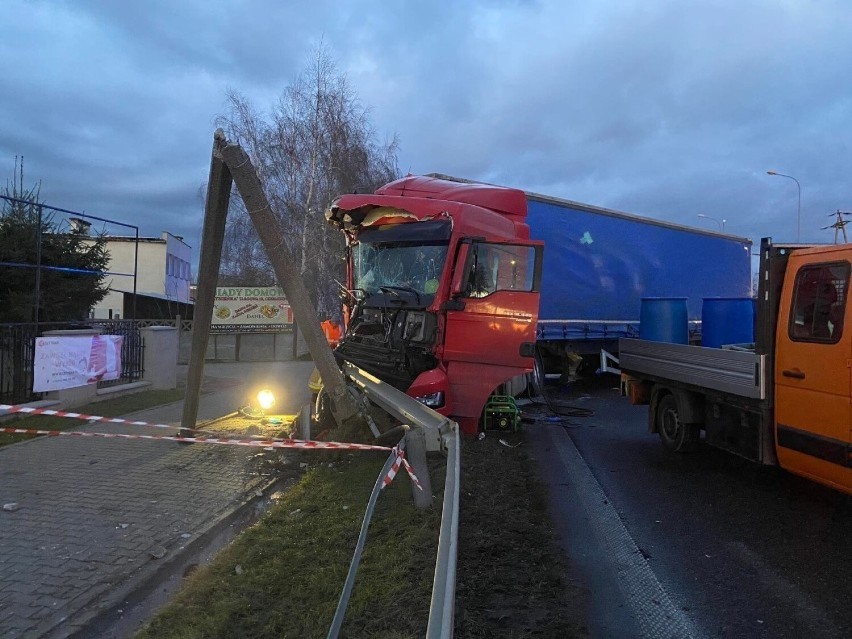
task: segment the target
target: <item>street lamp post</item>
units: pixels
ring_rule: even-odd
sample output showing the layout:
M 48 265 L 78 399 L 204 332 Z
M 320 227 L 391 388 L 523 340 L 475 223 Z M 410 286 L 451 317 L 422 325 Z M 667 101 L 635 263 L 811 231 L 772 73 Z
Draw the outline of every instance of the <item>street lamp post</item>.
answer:
M 707 219 L 716 222 L 719 227 L 720 232 L 724 232 L 726 220 L 725 219 L 719 220 L 715 218 L 699 213 L 698 216 L 700 218 Z
M 798 194 L 797 209 L 797 236 L 796 240 L 798 244 L 800 241 L 800 224 L 801 202 L 801 187 L 799 182 L 796 178 L 792 176 L 779 173 L 775 171 L 770 170 L 766 172 L 769 175 L 776 176 L 785 177 L 792 180 L 796 183 L 797 187 Z

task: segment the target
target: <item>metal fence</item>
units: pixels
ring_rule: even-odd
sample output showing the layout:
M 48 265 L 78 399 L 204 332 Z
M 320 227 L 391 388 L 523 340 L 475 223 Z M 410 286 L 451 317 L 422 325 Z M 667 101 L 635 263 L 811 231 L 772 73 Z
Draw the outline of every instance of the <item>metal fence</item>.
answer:
M 36 324 L 0 324 L 0 402 L 7 404 L 13 404 L 27 402 L 36 398 L 32 392 L 33 378 L 34 345 L 37 334 Z
M 143 322 L 135 320 L 90 320 L 85 322 L 80 322 L 9 324 L 0 324 L 0 403 L 9 404 L 20 404 L 41 399 L 41 393 L 33 393 L 33 376 L 35 348 L 35 339 L 47 331 L 58 330 L 100 329 L 101 334 L 120 335 L 124 338 L 121 352 L 122 368 L 119 379 L 98 382 L 99 388 L 140 380 L 144 371 L 143 350 L 144 345 L 140 331 Z

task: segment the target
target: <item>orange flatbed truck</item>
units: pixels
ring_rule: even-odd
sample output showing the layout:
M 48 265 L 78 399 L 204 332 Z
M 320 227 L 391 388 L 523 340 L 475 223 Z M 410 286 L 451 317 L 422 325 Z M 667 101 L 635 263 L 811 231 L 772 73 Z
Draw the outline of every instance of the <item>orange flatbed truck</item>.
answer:
M 852 244 L 811 247 L 795 244 L 773 244 L 769 237 L 761 241 L 759 284 L 755 318 L 755 342 L 751 345 L 732 345 L 715 348 L 632 339 L 620 339 L 619 356 L 623 391 L 634 404 L 649 404 L 649 432 L 658 433 L 665 447 L 677 453 L 696 449 L 704 432 L 704 442 L 763 464 L 773 465 L 852 495 L 852 318 L 852 304 L 848 303 L 852 252 Z

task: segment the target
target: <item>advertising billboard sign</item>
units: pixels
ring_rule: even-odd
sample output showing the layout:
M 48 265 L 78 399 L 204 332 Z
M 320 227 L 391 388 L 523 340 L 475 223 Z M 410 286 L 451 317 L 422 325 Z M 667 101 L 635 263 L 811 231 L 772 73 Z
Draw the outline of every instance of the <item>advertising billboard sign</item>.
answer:
M 292 311 L 280 287 L 217 287 L 211 323 L 211 332 L 226 333 L 282 332 L 291 331 L 293 323 Z

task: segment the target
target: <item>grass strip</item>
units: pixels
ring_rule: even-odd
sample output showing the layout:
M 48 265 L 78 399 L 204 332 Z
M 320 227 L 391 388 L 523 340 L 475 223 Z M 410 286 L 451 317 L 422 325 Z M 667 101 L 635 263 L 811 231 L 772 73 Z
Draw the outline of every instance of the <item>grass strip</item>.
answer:
M 184 395 L 184 389 L 173 389 L 169 390 L 151 390 L 139 392 L 88 404 L 69 411 L 108 417 L 118 417 L 148 408 L 170 403 L 182 399 Z M 2 423 L 13 428 L 43 430 L 68 430 L 87 424 L 85 420 L 43 415 L 36 415 L 17 418 L 13 417 Z M 0 433 L 0 446 L 11 444 L 36 437 L 37 435 Z
M 192 573 L 174 600 L 158 613 L 136 637 L 143 638 L 326 637 L 354 549 L 369 494 L 386 457 L 380 454 L 339 455 L 338 461 L 314 468 L 255 524 L 241 533 L 211 564 Z M 369 530 L 367 542 L 341 635 L 349 638 L 422 637 L 427 622 L 442 497 L 439 490 L 433 507 L 423 512 L 414 508 L 408 477 L 401 474 L 381 493 Z M 443 462 L 439 457 L 431 474 L 438 480 L 435 486 L 443 486 Z
M 384 457 L 342 456 L 350 461 L 341 468 L 314 468 L 259 523 L 245 531 L 206 568 L 190 575 L 178 596 L 136 637 L 141 639 L 207 637 L 326 637 L 354 547 L 367 499 Z M 547 509 L 546 491 L 523 447 L 509 448 L 497 442 L 502 438 L 512 445 L 523 441 L 523 435 L 494 435 L 481 442 L 466 438 L 462 443 L 461 511 L 456 599 L 455 636 L 460 639 L 487 637 L 586 637 L 582 589 L 565 581 L 565 567 Z M 435 506 L 426 513 L 413 509 L 408 478 L 401 474 L 379 500 L 341 636 L 357 638 L 422 637 L 426 627 L 440 520 L 440 490 L 436 490 Z M 430 459 L 433 488 L 443 488 L 445 470 L 442 458 Z
M 456 596 L 455 634 L 456 639 L 536 637 L 552 637 L 567 638 L 588 636 L 582 604 L 585 593 L 565 580 L 566 568 L 548 510 L 546 489 L 538 477 L 534 461 L 527 456 L 524 435 L 489 431 L 483 441 L 467 438 L 462 443 L 458 574 Z M 509 446 L 499 443 L 502 438 Z

